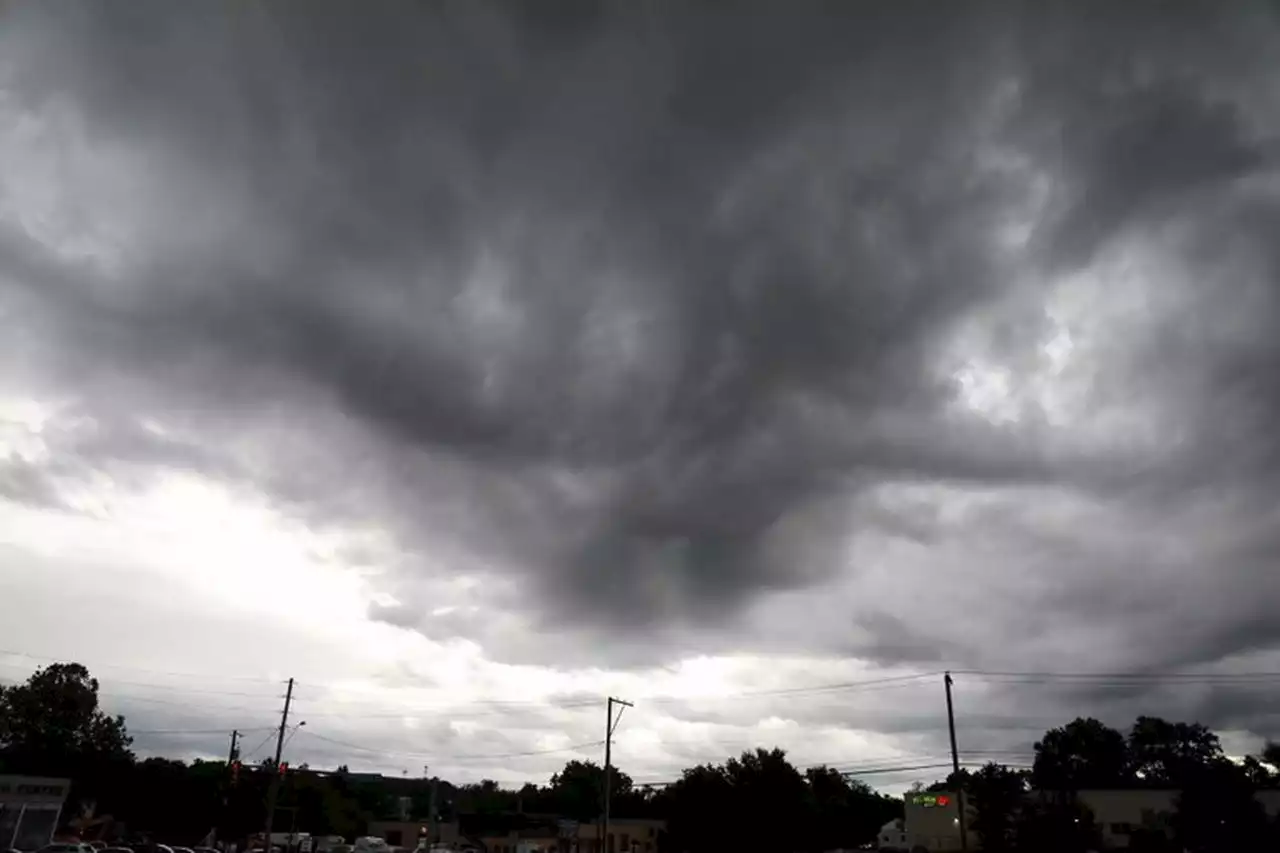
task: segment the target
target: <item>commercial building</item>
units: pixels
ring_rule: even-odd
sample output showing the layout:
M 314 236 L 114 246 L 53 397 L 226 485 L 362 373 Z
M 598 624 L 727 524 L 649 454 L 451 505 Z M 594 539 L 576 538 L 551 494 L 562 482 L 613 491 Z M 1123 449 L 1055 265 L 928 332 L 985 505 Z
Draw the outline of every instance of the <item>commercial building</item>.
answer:
M 0 849 L 36 850 L 50 842 L 56 828 L 71 785 L 70 780 L 55 778 L 16 776 L 0 776 Z
M 457 822 L 441 821 L 436 823 L 434 838 L 428 838 L 430 822 L 426 820 L 395 820 L 393 821 L 373 821 L 368 824 L 368 835 L 385 840 L 389 847 L 401 847 L 414 850 L 423 839 L 443 845 L 457 845 L 461 840 Z
M 659 833 L 666 827 L 664 821 L 620 818 L 611 819 L 607 851 L 601 851 L 600 826 L 594 822 L 581 823 L 552 816 L 522 815 L 515 821 L 492 820 L 492 828 L 487 830 L 472 826 L 473 835 L 464 835 L 456 822 L 442 822 L 437 825 L 434 841 L 442 845 L 461 848 L 479 840 L 490 853 L 656 853 Z M 378 821 L 369 823 L 369 835 L 384 839 L 390 847 L 415 849 L 427 825 L 424 821 Z M 496 827 L 503 823 L 516 823 L 502 831 Z
M 1077 795 L 1078 801 L 1091 812 L 1100 831 L 1104 845 L 1109 848 L 1126 848 L 1131 836 L 1137 830 L 1168 830 L 1175 809 L 1179 791 L 1150 789 L 1081 790 Z M 957 851 L 961 849 L 959 801 L 955 791 L 907 795 L 901 832 L 894 834 L 886 829 L 881 832 L 881 849 L 910 851 L 918 847 L 931 851 Z M 1280 790 L 1262 790 L 1255 795 L 1265 811 L 1272 818 L 1280 814 Z M 971 830 L 967 839 L 969 850 L 981 849 L 980 841 Z M 966 803 L 967 827 L 973 824 L 973 811 L 970 804 Z
M 904 809 L 903 830 L 899 835 L 897 842 L 891 846 L 881 845 L 882 849 L 907 851 L 922 847 L 930 851 L 949 851 L 961 849 L 960 834 L 960 802 L 956 792 L 931 792 L 918 794 L 907 794 Z M 965 810 L 969 816 L 965 826 L 972 824 L 973 814 L 971 804 L 966 803 Z M 976 849 L 976 843 L 970 838 L 969 849 Z

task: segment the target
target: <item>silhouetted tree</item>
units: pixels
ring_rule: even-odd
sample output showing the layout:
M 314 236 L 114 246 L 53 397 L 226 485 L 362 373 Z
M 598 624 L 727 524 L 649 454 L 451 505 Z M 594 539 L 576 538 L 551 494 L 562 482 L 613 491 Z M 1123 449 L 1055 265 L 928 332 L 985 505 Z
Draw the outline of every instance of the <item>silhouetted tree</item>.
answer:
M 84 666 L 76 663 L 56 663 L 37 670 L 24 684 L 0 687 L 0 771 L 69 777 L 73 782 L 63 820 L 78 813 L 81 804 L 98 798 L 110 790 L 116 776 L 132 763 L 131 743 L 123 717 L 107 715 L 99 709 L 99 685 Z
M 679 780 L 665 789 L 660 796 L 668 824 L 668 840 L 671 850 L 699 853 L 720 849 L 719 845 L 726 844 L 725 849 L 730 849 L 724 834 L 727 829 L 730 835 L 741 820 L 724 824 L 733 815 L 734 803 L 733 790 L 724 766 L 705 764 L 684 770 Z
M 848 849 L 858 848 L 875 840 L 879 829 L 887 822 L 903 815 L 902 799 L 880 796 L 862 781 L 851 781 L 838 771 L 827 767 L 809 768 L 805 774 L 812 811 L 806 847 L 815 850 Z
M 1023 805 L 1014 823 L 1014 848 L 1025 853 L 1084 853 L 1101 849 L 1102 845 L 1101 832 L 1091 812 L 1070 795 L 1063 796 L 1059 791 L 1047 796 L 1031 796 Z
M 604 768 L 592 762 L 575 760 L 567 763 L 563 769 L 551 778 L 549 788 L 550 795 L 549 810 L 580 821 L 593 819 L 602 813 L 604 782 Z M 614 767 L 610 775 L 610 791 L 612 800 L 621 806 L 632 788 L 632 777 Z M 534 791 L 526 796 L 526 800 L 536 797 L 536 785 Z M 529 809 L 530 803 L 526 802 L 525 807 Z
M 989 763 L 971 775 L 967 787 L 967 806 L 972 809 L 973 815 L 970 826 L 977 835 L 985 852 L 996 853 L 1014 849 L 1015 838 L 1014 829 L 1024 802 L 1026 787 L 1024 774 L 999 764 Z
M 1140 716 L 1135 722 L 1128 738 L 1128 745 L 1134 771 L 1144 784 L 1177 788 L 1196 777 L 1200 771 L 1221 762 L 1224 758 L 1218 736 L 1200 723 L 1173 723 L 1160 718 Z
M 1180 769 L 1182 783 L 1173 820 L 1176 840 L 1180 848 L 1197 853 L 1256 849 L 1269 830 L 1266 814 L 1255 796 L 1256 789 L 1242 768 L 1227 760 L 1219 760 L 1192 770 Z
M 1063 727 L 1049 730 L 1035 746 L 1035 757 L 1031 778 L 1032 786 L 1038 790 L 1064 792 L 1093 788 L 1119 788 L 1131 785 L 1134 780 L 1128 746 L 1124 735 L 1093 718 L 1078 718 Z
M 0 688 L 0 758 L 6 767 L 22 770 L 67 771 L 80 768 L 86 761 L 131 760 L 130 744 L 123 717 L 107 715 L 99 709 L 99 685 L 84 666 L 76 663 L 57 663 L 36 671 L 24 684 Z

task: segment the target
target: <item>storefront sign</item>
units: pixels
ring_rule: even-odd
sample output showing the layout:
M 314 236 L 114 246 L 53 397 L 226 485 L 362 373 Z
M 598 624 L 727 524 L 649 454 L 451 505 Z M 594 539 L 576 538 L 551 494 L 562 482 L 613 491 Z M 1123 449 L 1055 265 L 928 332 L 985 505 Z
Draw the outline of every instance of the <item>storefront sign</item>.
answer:
M 914 795 L 912 800 L 913 804 L 925 808 L 946 807 L 950 804 L 951 798 L 946 794 L 934 794 L 930 793 Z

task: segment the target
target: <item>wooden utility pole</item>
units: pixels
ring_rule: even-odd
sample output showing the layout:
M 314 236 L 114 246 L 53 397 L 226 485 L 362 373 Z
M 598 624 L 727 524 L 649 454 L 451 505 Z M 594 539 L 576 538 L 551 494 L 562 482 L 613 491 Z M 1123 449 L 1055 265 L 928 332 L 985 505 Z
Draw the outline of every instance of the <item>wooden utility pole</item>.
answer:
M 226 772 L 222 787 L 221 808 L 218 815 L 225 820 L 229 804 L 230 789 L 233 784 L 235 771 L 234 765 L 239 756 L 238 743 L 240 733 L 235 729 L 231 734 L 231 741 L 228 756 Z M 219 827 L 215 824 L 210 834 L 210 838 L 215 841 Z
M 278 795 L 280 779 L 279 774 L 286 731 L 294 684 L 294 678 L 289 678 L 284 706 L 279 727 L 274 761 L 269 769 L 271 775 L 268 784 L 267 803 L 263 845 L 263 853 L 272 853 L 272 845 L 271 840 L 273 821 Z
M 607 722 L 606 727 L 603 808 L 601 827 L 600 853 L 614 853 L 608 849 L 610 817 L 612 764 L 611 766 L 611 743 L 613 734 L 625 708 L 633 707 L 632 703 L 612 697 L 607 698 Z M 620 710 L 616 721 L 613 714 L 613 705 L 618 705 Z
M 953 777 L 956 781 L 956 795 L 958 815 L 957 821 L 959 829 L 959 836 L 962 851 L 968 851 L 967 838 L 966 813 L 964 795 L 964 785 L 960 775 L 952 694 L 952 678 L 949 671 L 944 674 L 944 681 L 953 769 Z

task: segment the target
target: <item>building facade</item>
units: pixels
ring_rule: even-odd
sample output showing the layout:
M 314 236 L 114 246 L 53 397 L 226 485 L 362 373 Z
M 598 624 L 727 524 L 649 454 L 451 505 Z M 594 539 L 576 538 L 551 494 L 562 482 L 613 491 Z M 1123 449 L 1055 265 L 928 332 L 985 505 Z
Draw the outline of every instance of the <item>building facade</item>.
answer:
M 1095 790 L 1080 790 L 1077 800 L 1092 813 L 1107 848 L 1122 849 L 1129 846 L 1130 836 L 1138 830 L 1168 831 L 1171 818 L 1176 811 L 1179 792 L 1174 790 L 1141 789 Z M 918 847 L 931 851 L 957 851 L 961 850 L 958 797 L 954 791 L 907 795 L 902 829 L 894 842 L 893 833 L 882 830 L 880 849 L 910 851 Z M 1264 790 L 1257 793 L 1256 797 L 1270 818 L 1280 814 L 1280 790 Z M 970 851 L 981 849 L 980 839 L 970 830 L 967 840 Z M 966 802 L 967 826 L 973 824 L 973 809 Z
M 920 847 L 930 851 L 943 851 L 960 850 L 960 799 L 956 792 L 945 791 L 905 795 L 903 829 L 895 846 L 886 849 L 910 851 Z M 967 826 L 973 823 L 973 809 L 967 803 L 964 808 L 968 815 Z M 977 849 L 973 839 L 969 839 L 969 849 Z
M 0 776 L 0 849 L 37 850 L 50 842 L 57 827 L 71 784 L 68 779 L 16 776 Z
M 544 820 L 529 820 L 527 826 L 500 834 L 483 833 L 472 837 L 463 836 L 457 822 L 442 822 L 437 825 L 435 841 L 441 845 L 464 848 L 478 839 L 490 853 L 657 853 L 658 838 L 665 825 L 664 821 L 617 818 L 611 820 L 607 850 L 602 850 L 599 825 L 595 822 L 581 823 L 547 816 Z M 369 823 L 369 835 L 384 839 L 390 847 L 401 847 L 412 850 L 416 847 L 427 824 L 423 821 L 378 821 Z

